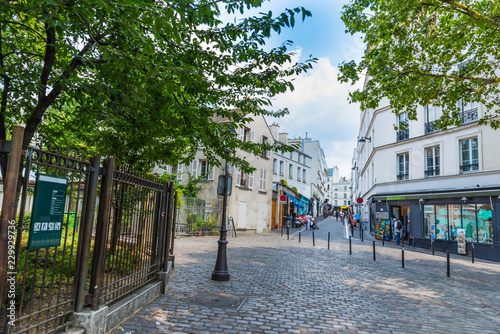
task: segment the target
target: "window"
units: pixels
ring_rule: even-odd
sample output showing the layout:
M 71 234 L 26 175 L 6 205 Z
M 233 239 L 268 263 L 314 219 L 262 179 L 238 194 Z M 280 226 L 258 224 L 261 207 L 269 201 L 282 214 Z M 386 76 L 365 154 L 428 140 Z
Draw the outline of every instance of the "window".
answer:
M 301 178 L 300 171 L 301 173 L 301 168 L 299 167 L 297 167 L 297 181 L 301 181 L 300 176 Z
M 344 186 L 344 190 L 346 191 L 347 190 L 347 186 Z
M 280 161 L 279 175 L 282 176 L 284 176 L 284 162 L 282 161 Z
M 291 164 L 289 164 L 289 172 L 288 176 L 291 180 L 293 177 L 293 165 Z
M 244 142 L 254 142 L 254 131 L 246 127 L 242 127 L 241 129 L 240 127 L 240 132 L 239 139 Z
M 244 188 L 252 189 L 253 188 L 253 184 L 254 172 L 249 173 L 245 173 L 240 169 L 236 169 L 235 177 L 236 179 L 236 186 L 238 186 Z M 249 166 L 253 167 L 255 166 L 251 165 Z
M 335 205 L 338 205 L 338 200 L 335 200 Z
M 209 165 L 207 160 L 201 160 L 199 161 L 200 167 L 200 176 L 207 180 L 213 180 L 214 178 L 213 170 L 210 165 Z
M 479 169 L 478 156 L 478 141 L 477 137 L 460 141 L 461 159 L 460 172 L 463 173 L 471 172 Z
M 344 200 L 344 206 L 347 205 L 347 201 Z
M 261 134 L 260 134 L 259 138 L 259 142 L 260 144 L 264 143 L 271 144 L 270 139 L 267 137 Z M 271 155 L 271 151 L 269 149 L 262 154 L 260 155 L 262 156 L 269 159 Z
M 425 105 L 425 132 L 426 134 L 435 132 L 439 130 L 435 125 L 437 118 L 437 111 L 440 107 L 427 105 L 426 107 Z
M 266 183 L 267 171 L 265 168 L 261 168 L 260 171 L 260 178 L 259 187 L 259 191 L 261 191 L 265 192 L 266 190 Z
M 478 120 L 478 106 L 479 106 L 477 102 L 465 102 L 462 98 L 459 103 L 460 103 L 461 115 L 460 113 L 462 124 L 466 124 L 474 122 Z
M 491 204 L 472 204 L 466 203 L 464 204 L 436 205 L 424 205 L 424 234 L 425 238 L 429 238 L 441 240 L 456 240 L 457 234 L 457 229 L 465 229 L 466 242 L 493 243 L 493 235 L 492 212 Z
M 338 193 L 335 193 L 335 198 L 338 198 Z
M 397 155 L 398 163 L 398 170 L 397 179 L 400 180 L 408 180 L 409 178 L 409 153 L 405 153 L 403 154 L 399 154 Z
M 427 148 L 425 149 L 426 159 L 425 176 L 427 177 L 438 176 L 440 175 L 440 149 L 439 145 L 434 147 Z
M 184 164 L 178 164 L 177 167 L 177 180 L 182 180 L 182 176 Z
M 409 124 L 408 113 L 403 113 L 398 115 L 398 126 L 400 129 L 397 133 L 397 141 L 400 141 L 409 139 Z M 404 130 L 402 129 L 400 128 L 404 128 Z

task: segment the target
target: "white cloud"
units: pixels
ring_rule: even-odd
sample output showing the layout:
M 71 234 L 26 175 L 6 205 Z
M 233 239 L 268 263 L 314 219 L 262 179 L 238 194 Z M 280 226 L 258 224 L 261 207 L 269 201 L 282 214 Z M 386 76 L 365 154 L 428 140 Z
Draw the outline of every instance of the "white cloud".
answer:
M 319 58 L 313 69 L 295 78 L 293 82 L 295 90 L 275 97 L 273 104 L 275 108 L 287 107 L 291 113 L 280 119 L 269 119 L 270 123 L 277 122 L 280 126 L 280 131 L 288 133 L 290 137 L 300 136 L 305 137 L 307 132 L 308 137 L 319 140 L 323 149 L 329 167 L 338 166 L 340 170 L 340 176 L 348 177 L 350 173 L 352 153 L 355 146 L 359 127 L 359 106 L 348 102 L 348 93 L 361 86 L 360 82 L 357 87 L 339 83 L 337 79 L 339 69 L 331 64 L 330 58 Z M 295 56 L 295 60 L 300 58 L 302 50 L 298 49 Z

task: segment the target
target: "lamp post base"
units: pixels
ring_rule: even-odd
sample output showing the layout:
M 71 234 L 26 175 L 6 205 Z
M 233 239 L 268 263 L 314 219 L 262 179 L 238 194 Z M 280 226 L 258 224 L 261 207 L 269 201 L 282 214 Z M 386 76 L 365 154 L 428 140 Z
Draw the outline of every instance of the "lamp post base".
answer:
M 227 265 L 227 256 L 226 252 L 227 246 L 227 240 L 218 240 L 218 249 L 216 265 L 214 270 L 212 273 L 212 280 L 219 281 L 228 281 L 230 278 Z

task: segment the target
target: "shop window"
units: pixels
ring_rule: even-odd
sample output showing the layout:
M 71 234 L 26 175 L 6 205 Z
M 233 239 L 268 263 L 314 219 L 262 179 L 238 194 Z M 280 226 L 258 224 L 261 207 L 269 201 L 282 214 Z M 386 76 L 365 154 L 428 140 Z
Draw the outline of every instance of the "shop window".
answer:
M 426 238 L 430 238 L 433 234 L 433 227 L 435 227 L 435 206 L 433 205 L 425 205 L 424 208 L 424 237 Z
M 461 215 L 462 217 L 461 206 L 459 205 L 449 205 L 449 240 L 456 240 L 457 236 L 457 229 L 458 229 L 462 228 Z
M 490 204 L 477 204 L 477 232 L 478 242 L 483 243 L 493 243 L 493 229 L 492 212 L 492 208 Z
M 424 238 L 434 238 L 440 240 L 456 240 L 457 233 L 457 229 L 465 229 L 466 238 L 466 242 L 493 243 L 493 234 L 492 211 L 490 204 L 456 204 L 452 205 L 424 205 Z
M 467 242 L 477 242 L 477 232 L 476 209 L 476 204 L 463 204 L 462 207 L 462 228 L 465 229 L 466 239 Z
M 476 138 L 472 138 L 460 141 L 461 159 L 460 173 L 465 173 L 477 170 L 479 169 L 478 150 L 478 141 L 477 136 Z
M 439 240 L 447 240 L 449 239 L 448 228 L 448 210 L 447 205 L 436 205 L 436 209 L 435 234 L 435 238 Z

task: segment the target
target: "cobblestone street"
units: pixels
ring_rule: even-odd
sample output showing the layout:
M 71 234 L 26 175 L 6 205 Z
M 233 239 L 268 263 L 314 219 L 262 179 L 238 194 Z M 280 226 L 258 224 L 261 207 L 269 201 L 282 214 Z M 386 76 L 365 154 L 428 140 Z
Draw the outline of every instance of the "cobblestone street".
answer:
M 228 266 L 231 277 L 229 282 L 217 282 L 210 280 L 216 258 L 218 237 L 204 237 L 182 238 L 175 241 L 175 268 L 169 283 L 169 291 L 117 328 L 112 333 L 498 333 L 500 328 L 500 264 L 476 259 L 476 263 L 471 263 L 471 258 L 452 254 L 451 259 L 451 278 L 447 277 L 446 255 L 437 251 L 435 257 L 426 250 L 405 246 L 405 267 L 402 269 L 401 248 L 387 242 L 383 248 L 381 241 L 376 241 L 376 262 L 373 258 L 372 238 L 366 232 L 364 243 L 358 239 L 358 230 L 354 233 L 351 256 L 345 229 L 341 222 L 326 218 L 315 232 L 315 247 L 312 241 L 312 231 L 302 231 L 300 244 L 298 230 L 294 228 L 289 239 L 278 231 L 261 235 L 246 235 L 235 238 L 228 237 Z M 240 301 L 233 307 L 215 307 L 196 302 L 209 293 L 217 293 L 222 297 L 236 297 Z M 330 249 L 327 249 L 328 232 L 332 233 Z

